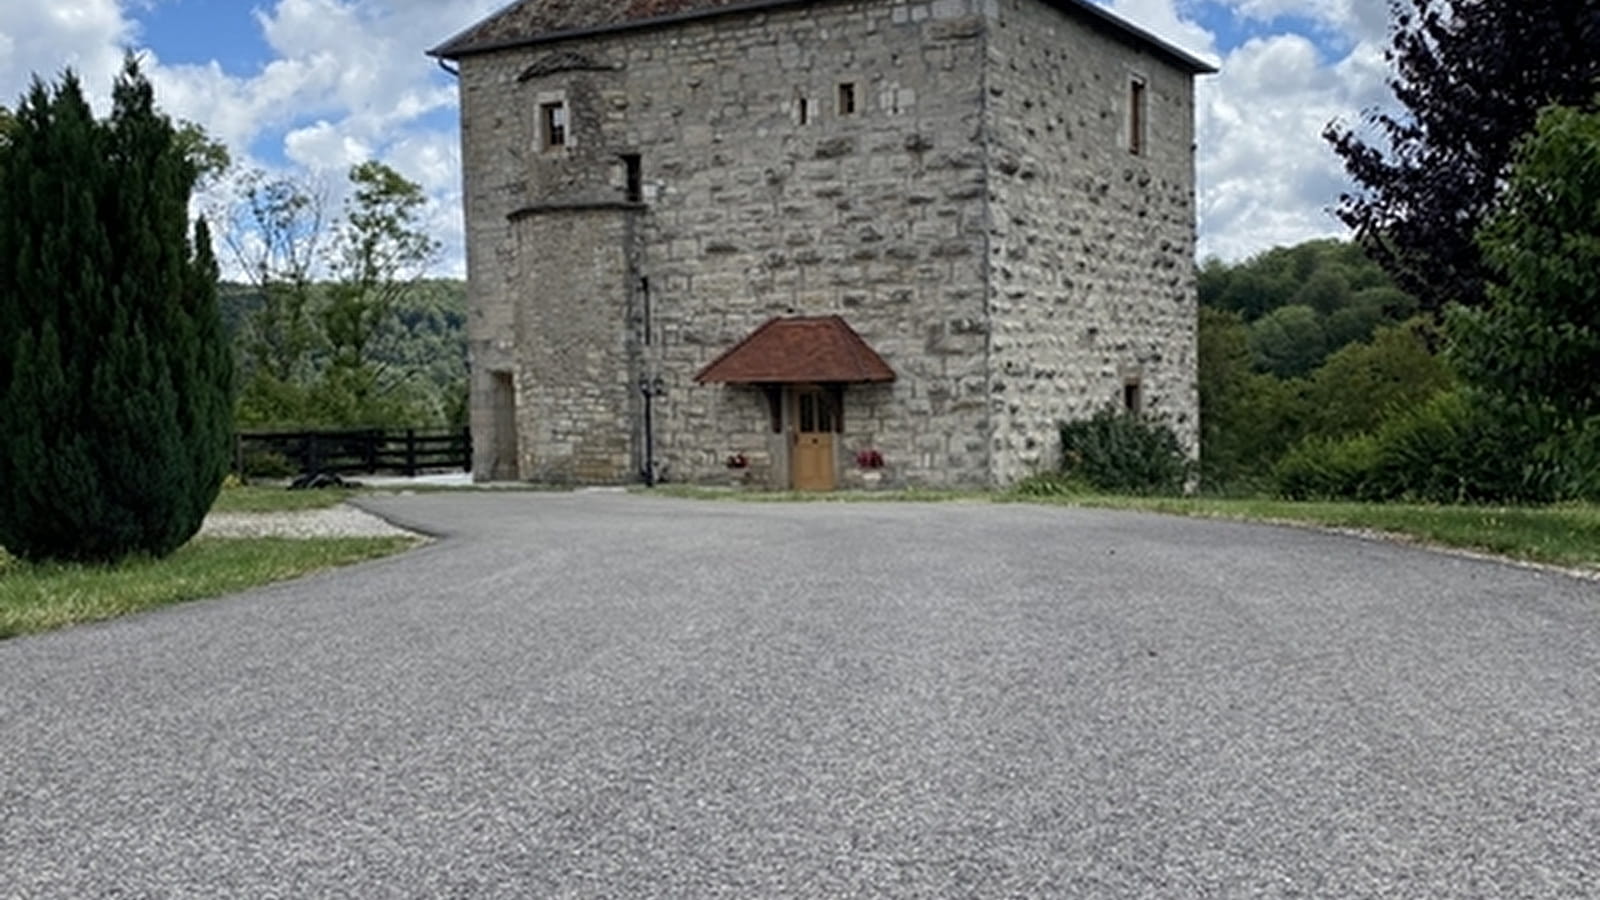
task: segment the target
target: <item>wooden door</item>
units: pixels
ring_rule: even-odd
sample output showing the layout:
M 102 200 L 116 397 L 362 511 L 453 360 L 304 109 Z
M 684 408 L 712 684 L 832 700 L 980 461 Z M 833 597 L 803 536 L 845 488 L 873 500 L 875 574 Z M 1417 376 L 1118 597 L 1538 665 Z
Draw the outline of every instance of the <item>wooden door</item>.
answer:
M 793 425 L 792 481 L 794 490 L 813 491 L 830 491 L 835 488 L 834 453 L 834 436 L 837 418 L 830 395 L 819 387 L 806 386 L 794 388 Z

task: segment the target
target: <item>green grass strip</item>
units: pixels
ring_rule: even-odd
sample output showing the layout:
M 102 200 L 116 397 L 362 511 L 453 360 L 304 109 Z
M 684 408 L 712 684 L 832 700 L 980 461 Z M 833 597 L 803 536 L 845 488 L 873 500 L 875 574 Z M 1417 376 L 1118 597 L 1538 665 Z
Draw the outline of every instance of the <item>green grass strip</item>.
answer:
M 1474 550 L 1516 559 L 1583 569 L 1600 569 L 1600 504 L 1567 504 L 1543 507 L 1501 507 L 1460 505 L 1374 504 L 1347 502 L 1300 502 L 1269 499 L 1228 499 L 1201 497 L 1138 497 L 1075 493 L 1051 497 L 1002 492 L 910 490 L 815 493 L 777 492 L 664 485 L 647 492 L 658 496 L 760 502 L 938 502 L 983 500 L 1147 511 L 1174 515 L 1365 530 L 1446 547 Z
M 0 638 L 39 632 L 75 624 L 97 621 L 172 604 L 232 593 L 334 567 L 393 554 L 416 545 L 415 539 L 389 538 L 291 539 L 281 538 L 197 539 L 163 560 L 133 559 L 111 567 L 55 563 L 27 564 L 0 553 Z
M 1522 560 L 1582 568 L 1600 568 L 1600 504 L 1565 504 L 1542 507 L 1504 507 L 1463 505 L 1375 504 L 1348 502 L 1299 502 L 1269 499 L 1151 498 L 1084 495 L 1050 498 L 1008 497 L 1013 500 L 1106 508 L 1140 510 L 1189 516 L 1310 525 L 1380 532 L 1449 547 L 1475 550 Z
M 226 487 L 221 491 L 212 507 L 211 512 L 244 513 L 304 511 L 330 508 L 355 495 L 358 491 L 335 488 L 307 490 L 289 490 L 285 487 L 242 486 L 238 487 Z

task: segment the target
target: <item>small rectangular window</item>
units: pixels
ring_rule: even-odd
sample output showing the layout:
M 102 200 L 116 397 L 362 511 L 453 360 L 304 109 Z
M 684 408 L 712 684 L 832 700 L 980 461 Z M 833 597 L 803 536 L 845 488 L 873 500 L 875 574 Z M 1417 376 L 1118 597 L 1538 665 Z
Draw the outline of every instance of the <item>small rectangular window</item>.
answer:
M 807 98 L 802 97 L 798 99 L 797 106 L 798 123 L 801 125 L 807 125 L 810 121 L 810 104 Z
M 1123 385 L 1123 400 L 1125 411 L 1131 415 L 1142 415 L 1142 386 L 1138 380 L 1130 380 Z
M 1146 86 L 1143 79 L 1135 78 L 1130 81 L 1129 102 L 1129 151 L 1135 155 L 1142 155 L 1145 149 L 1146 105 Z
M 838 91 L 838 111 L 840 116 L 850 116 L 855 114 L 857 110 L 857 102 L 856 85 L 852 81 L 839 84 Z
M 639 203 L 643 200 L 642 158 L 639 154 L 624 154 L 622 158 L 626 171 L 626 200 L 631 203 Z
M 541 129 L 544 149 L 551 149 L 565 147 L 567 143 L 568 125 L 567 105 L 563 102 L 542 103 L 540 109 Z

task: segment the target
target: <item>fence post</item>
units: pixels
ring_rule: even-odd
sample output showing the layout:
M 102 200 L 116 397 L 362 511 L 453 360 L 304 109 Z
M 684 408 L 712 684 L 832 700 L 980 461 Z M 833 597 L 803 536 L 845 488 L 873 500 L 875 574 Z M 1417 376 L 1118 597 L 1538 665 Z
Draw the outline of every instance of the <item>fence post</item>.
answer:
M 406 473 L 408 477 L 415 477 L 417 473 L 417 449 L 415 429 L 409 428 L 406 431 Z
M 310 474 L 320 474 L 322 468 L 321 461 L 321 447 L 318 435 L 315 431 L 308 433 L 308 448 L 307 452 L 308 468 Z
M 376 474 L 378 467 L 378 450 L 383 434 L 382 429 L 371 429 L 365 436 L 365 461 L 368 474 Z
M 464 426 L 461 430 L 462 461 L 463 471 L 472 472 L 473 454 L 472 436 L 470 426 Z

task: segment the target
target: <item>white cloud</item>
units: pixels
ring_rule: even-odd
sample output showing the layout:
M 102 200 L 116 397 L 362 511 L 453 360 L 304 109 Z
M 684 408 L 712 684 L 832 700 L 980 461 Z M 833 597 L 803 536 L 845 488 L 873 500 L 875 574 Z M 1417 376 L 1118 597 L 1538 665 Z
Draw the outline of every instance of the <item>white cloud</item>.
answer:
M 1386 102 L 1386 69 L 1379 46 L 1359 41 L 1343 60 L 1327 60 L 1317 45 L 1301 35 L 1280 34 L 1251 39 L 1226 56 L 1220 74 L 1201 81 L 1198 87 L 1198 178 L 1201 254 L 1235 260 L 1277 245 L 1348 233 L 1330 211 L 1350 185 L 1341 163 L 1321 135 L 1331 121 L 1358 121 L 1361 110 Z
M 290 131 L 284 138 L 285 151 L 288 158 L 301 167 L 315 174 L 343 171 L 372 157 L 372 147 L 341 131 L 326 121 L 321 119 L 315 125 Z
M 1127 21 L 1173 45 L 1213 63 L 1218 61 L 1215 36 L 1198 24 L 1183 17 L 1173 0 L 1097 0 L 1100 4 Z
M 108 108 L 111 84 L 122 65 L 124 47 L 130 43 L 137 29 L 115 0 L 51 0 L 44 2 L 9 0 L 0 3 L 0 104 L 12 106 L 29 85 L 34 73 L 51 82 L 68 66 L 77 73 L 92 104 L 102 113 Z

